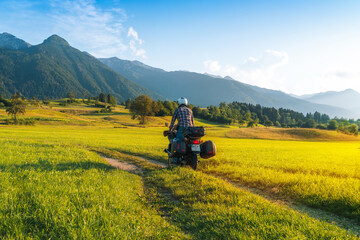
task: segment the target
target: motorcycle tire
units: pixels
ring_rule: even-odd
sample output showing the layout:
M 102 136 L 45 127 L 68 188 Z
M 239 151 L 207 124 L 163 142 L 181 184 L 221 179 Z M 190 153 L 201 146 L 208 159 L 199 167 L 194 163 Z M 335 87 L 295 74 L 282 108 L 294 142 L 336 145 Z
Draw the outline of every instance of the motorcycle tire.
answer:
M 174 167 L 173 159 L 169 157 L 168 160 L 168 168 L 170 168 Z
M 196 154 L 192 153 L 191 158 L 191 162 L 190 166 L 194 169 L 192 170 L 197 170 L 198 161 L 197 156 Z

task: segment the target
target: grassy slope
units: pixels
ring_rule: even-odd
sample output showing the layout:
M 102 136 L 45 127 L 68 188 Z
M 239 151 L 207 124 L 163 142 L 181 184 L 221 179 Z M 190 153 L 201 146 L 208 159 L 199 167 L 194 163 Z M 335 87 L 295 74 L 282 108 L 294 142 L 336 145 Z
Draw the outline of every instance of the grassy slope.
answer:
M 102 197 L 114 201 L 107 210 L 117 214 L 109 214 L 95 226 L 106 225 L 101 231 L 95 227 L 102 235 L 109 231 L 115 234 L 120 234 L 111 223 L 133 227 L 139 224 L 145 231 L 138 233 L 154 237 L 166 234 L 185 237 L 180 231 L 160 219 L 158 213 L 154 212 L 138 196 L 142 194 L 142 185 L 138 177 L 119 171 L 102 169 L 104 162 L 82 147 L 98 147 L 165 160 L 165 156 L 162 150 L 168 141 L 161 134 L 163 127 L 136 128 L 114 121 L 103 121 L 103 116 L 96 114 L 90 116 L 84 115 L 76 116 L 92 122 L 94 126 L 81 126 L 67 125 L 66 119 L 73 116 L 60 116 L 62 125 L 26 127 L 22 126 L 0 127 L 0 135 L 8 145 L 0 154 L 2 163 L 1 173 L 6 182 L 1 191 L 3 201 L 2 208 L 6 209 L 8 201 L 12 200 L 17 207 L 14 215 L 10 218 L 6 215 L 10 225 L 14 222 L 23 222 L 13 236 L 19 236 L 33 234 L 39 237 L 42 232 L 26 230 L 35 223 L 27 220 L 22 211 L 29 213 L 35 196 L 42 196 L 36 206 L 43 206 L 40 215 L 28 215 L 43 225 L 38 229 L 44 229 L 43 224 L 59 215 L 68 220 L 62 223 L 55 221 L 53 235 L 62 230 L 67 234 L 79 234 L 80 229 L 88 229 L 79 222 L 89 216 L 88 202 L 102 217 L 104 209 L 95 203 Z M 357 180 L 359 165 L 356 161 L 359 156 L 357 143 L 345 142 L 335 143 L 252 140 L 223 138 L 229 129 L 223 126 L 219 127 L 208 125 L 208 135 L 205 139 L 215 140 L 219 150 L 216 158 L 202 161 L 200 165 L 201 171 L 232 179 L 262 189 L 269 188 L 283 195 L 296 198 L 308 204 L 322 208 L 328 205 L 338 214 L 357 207 L 359 203 L 358 194 L 360 185 Z M 170 171 L 157 170 L 148 175 L 148 181 L 158 190 L 166 187 L 179 202 L 173 206 L 171 213 L 171 222 L 195 238 L 204 239 L 214 236 L 221 238 L 246 238 L 253 237 L 274 239 L 303 238 L 317 239 L 322 238 L 351 238 L 352 236 L 338 228 L 315 220 L 281 206 L 274 205 L 248 192 L 240 191 L 224 182 L 205 175 L 184 169 L 176 170 Z M 71 206 L 74 187 L 83 188 L 84 196 L 90 197 L 80 202 L 73 215 L 66 215 L 66 210 Z M 130 187 L 135 194 L 126 196 L 126 199 L 135 201 L 134 205 L 126 205 L 118 213 L 112 207 L 124 201 L 121 195 L 129 189 L 122 189 L 131 182 L 138 182 Z M 78 159 L 72 155 L 80 156 L 82 160 L 94 162 L 95 166 L 85 170 L 82 163 L 70 170 L 62 171 L 63 163 L 73 166 Z M 9 156 L 15 157 L 21 149 L 26 149 L 27 143 L 32 146 L 31 154 L 19 158 L 20 163 L 9 161 Z M 133 221 L 116 222 L 120 212 L 129 210 L 128 214 Z M 166 119 L 153 119 L 149 126 L 162 126 Z M 77 183 L 65 188 L 64 183 L 55 179 L 64 178 Z M 102 179 L 101 184 L 110 185 L 101 190 L 96 180 L 94 184 L 95 188 L 88 187 L 96 179 Z M 121 116 L 123 123 L 130 121 L 128 114 L 119 114 L 111 117 Z M 138 208 L 143 209 L 148 217 L 138 219 Z M 52 182 L 55 193 L 49 195 L 48 181 Z M 46 157 L 39 157 L 38 146 L 46 152 Z M 35 193 L 24 201 L 16 197 Z M 64 209 L 59 203 L 60 195 L 65 197 Z M 134 233 L 125 229 L 123 234 L 134 237 Z M 32 172 L 32 181 L 28 181 L 28 176 L 22 174 Z M 164 231 L 157 231 L 156 225 L 165 226 Z M 89 193 L 99 193 L 93 200 Z M 160 208 L 167 207 L 168 203 L 160 203 Z M 16 187 L 17 182 L 22 182 L 22 187 Z M 148 221 L 150 225 L 142 226 L 144 221 Z M 91 177 L 86 178 L 87 173 L 95 174 Z M 72 220 L 78 228 L 73 229 Z M 357 217 L 352 211 L 349 216 Z M 45 211 L 47 217 L 41 218 Z M 49 205 L 47 201 L 57 203 Z M 96 233 L 89 231 L 89 236 Z M 113 128 L 119 125 L 124 128 Z M 182 186 L 193 186 L 186 189 Z M 126 113 L 120 109 L 118 113 Z M 115 186 L 116 192 L 111 191 Z M 11 233 L 6 231 L 2 235 Z
M 333 131 L 313 129 L 294 129 L 272 128 L 242 128 L 236 129 L 231 131 L 226 134 L 227 137 L 233 138 L 256 139 L 261 139 L 284 140 L 299 140 L 322 141 L 359 141 L 358 136 L 348 135 L 339 132 Z

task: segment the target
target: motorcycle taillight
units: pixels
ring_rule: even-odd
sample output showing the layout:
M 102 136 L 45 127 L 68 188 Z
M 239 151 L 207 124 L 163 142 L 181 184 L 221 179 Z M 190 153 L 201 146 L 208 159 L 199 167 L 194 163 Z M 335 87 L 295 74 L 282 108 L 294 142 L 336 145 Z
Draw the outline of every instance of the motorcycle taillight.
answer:
M 199 140 L 195 140 L 194 139 L 193 144 L 200 144 Z

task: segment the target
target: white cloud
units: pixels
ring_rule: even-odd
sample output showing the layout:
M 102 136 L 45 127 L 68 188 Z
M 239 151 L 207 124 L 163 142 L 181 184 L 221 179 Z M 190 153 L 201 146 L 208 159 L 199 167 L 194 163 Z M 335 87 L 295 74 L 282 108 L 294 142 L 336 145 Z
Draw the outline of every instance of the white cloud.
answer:
M 143 42 L 143 40 L 141 40 L 138 36 L 137 30 L 136 32 L 133 28 L 134 27 L 130 27 L 128 33 L 128 37 L 132 37 L 140 44 L 144 43 Z
M 252 56 L 245 59 L 242 64 L 236 65 L 227 65 L 223 68 L 218 61 L 210 60 L 204 62 L 205 69 L 211 73 L 215 73 L 224 76 L 228 75 L 237 80 L 251 84 L 263 87 L 279 89 L 279 87 L 282 83 L 280 80 L 275 78 L 275 76 L 277 69 L 288 64 L 289 60 L 289 57 L 287 53 L 282 51 L 267 50 L 259 57 L 254 57 Z
M 128 18 L 124 9 L 111 7 L 107 9 L 98 6 L 94 0 L 51 0 L 47 1 L 27 0 L 21 0 L 17 1 L 9 0 L 0 1 L 0 7 L 7 9 L 5 16 L 0 16 L 0 27 L 9 32 L 35 45 L 52 34 L 56 34 L 64 38 L 74 47 L 87 52 L 97 57 L 108 57 L 117 56 L 122 58 L 141 57 L 145 56 L 145 50 L 141 47 L 137 46 L 137 50 L 133 51 L 127 38 L 128 30 L 125 24 Z M 139 39 L 137 32 L 132 28 L 131 36 L 135 38 L 137 45 L 143 45 L 143 40 Z M 43 9 L 47 9 L 45 14 Z
M 244 60 L 244 64 L 248 62 L 256 62 L 260 60 L 254 57 L 250 57 Z
M 146 56 L 146 51 L 142 48 L 143 40 L 139 38 L 137 31 L 135 31 L 133 27 L 130 27 L 128 31 L 128 32 L 127 36 L 131 38 L 132 38 L 129 43 L 130 48 L 134 55 L 135 54 L 136 56 L 140 56 L 144 58 L 148 58 Z
M 222 68 L 219 63 L 218 61 L 208 60 L 203 63 L 206 69 L 207 69 L 212 73 L 218 73 L 221 69 Z
M 87 0 L 72 0 L 62 1 L 54 0 L 50 2 L 51 10 L 50 17 L 54 22 L 53 28 L 55 33 L 57 33 L 69 41 L 72 45 L 88 52 L 98 57 L 122 56 L 128 48 L 122 39 L 123 29 L 123 22 L 127 19 L 123 9 L 112 9 L 108 10 L 96 8 L 93 1 Z

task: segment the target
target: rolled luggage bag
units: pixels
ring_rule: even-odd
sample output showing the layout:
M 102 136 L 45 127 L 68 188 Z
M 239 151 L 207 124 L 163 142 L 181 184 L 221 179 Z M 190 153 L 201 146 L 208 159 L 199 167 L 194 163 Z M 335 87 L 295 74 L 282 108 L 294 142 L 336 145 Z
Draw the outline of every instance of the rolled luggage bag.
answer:
M 216 146 L 214 142 L 210 140 L 208 141 L 206 141 L 200 145 L 200 151 L 201 149 L 200 156 L 202 158 L 207 159 L 216 155 Z
M 188 127 L 184 129 L 183 134 L 186 137 L 195 138 L 199 138 L 204 136 L 205 135 L 205 131 L 204 127 Z

